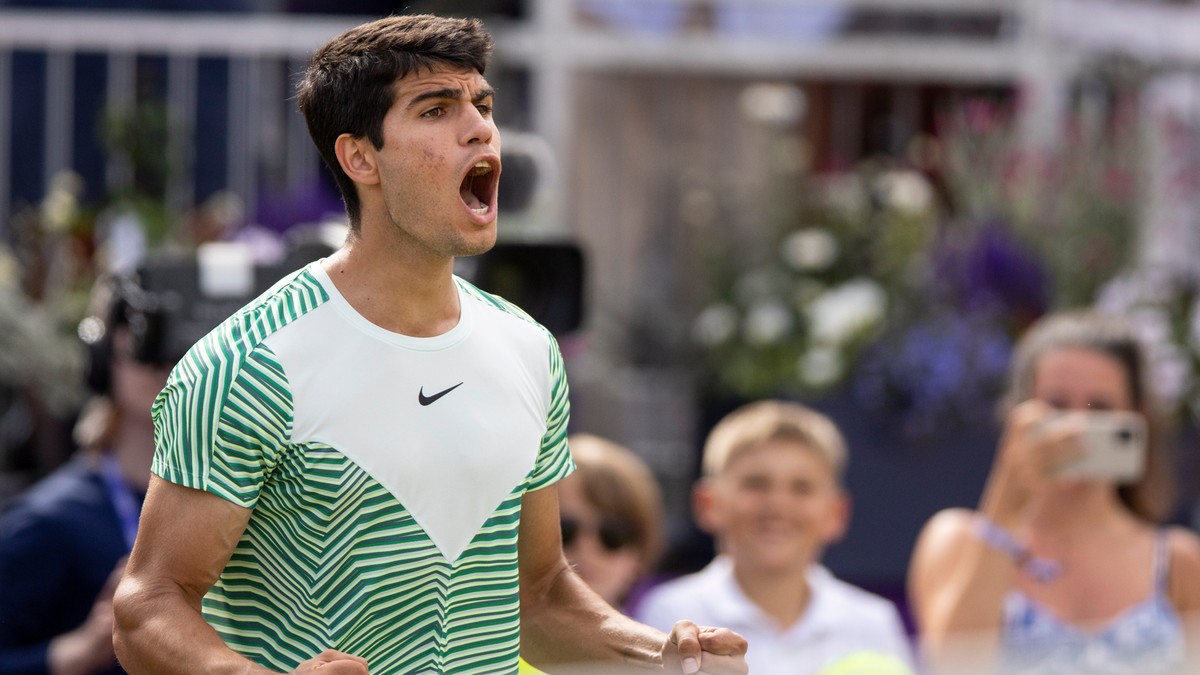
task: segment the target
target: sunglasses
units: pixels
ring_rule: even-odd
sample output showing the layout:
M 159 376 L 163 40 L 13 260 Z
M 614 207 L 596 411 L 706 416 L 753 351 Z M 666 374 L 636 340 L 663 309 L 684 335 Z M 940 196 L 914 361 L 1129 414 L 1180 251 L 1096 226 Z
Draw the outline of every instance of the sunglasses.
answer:
M 609 552 L 615 552 L 633 543 L 634 537 L 633 529 L 624 521 L 614 518 L 603 518 L 598 526 L 594 525 L 586 527 L 576 518 L 569 516 L 561 516 L 562 541 L 564 546 L 570 546 L 577 538 L 581 531 L 586 530 L 591 531 L 599 540 L 602 546 Z

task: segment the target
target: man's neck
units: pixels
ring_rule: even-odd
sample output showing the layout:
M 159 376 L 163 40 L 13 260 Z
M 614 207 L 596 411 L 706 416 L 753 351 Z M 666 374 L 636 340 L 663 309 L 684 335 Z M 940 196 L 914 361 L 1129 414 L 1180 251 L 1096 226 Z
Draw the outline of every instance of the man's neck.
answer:
M 445 333 L 458 323 L 460 312 L 457 290 L 453 280 L 453 259 L 434 259 L 400 252 L 389 246 L 366 245 L 361 240 L 348 242 L 344 247 L 324 261 L 324 269 L 340 293 L 357 312 L 371 322 L 387 330 L 414 337 L 432 337 Z

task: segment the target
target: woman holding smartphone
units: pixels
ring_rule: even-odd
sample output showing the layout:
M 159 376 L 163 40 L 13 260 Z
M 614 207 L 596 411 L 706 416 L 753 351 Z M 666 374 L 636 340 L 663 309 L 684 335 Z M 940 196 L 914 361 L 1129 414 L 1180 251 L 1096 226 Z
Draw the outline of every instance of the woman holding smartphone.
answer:
M 1146 360 L 1130 326 L 1118 318 L 1074 311 L 1043 318 L 1020 339 L 1011 367 L 1004 431 L 977 510 L 949 509 L 935 514 L 919 535 L 909 570 L 909 591 L 925 656 L 933 670 L 944 673 L 1182 673 L 1200 648 L 1200 633 L 1187 627 L 1200 611 L 1200 538 L 1188 530 L 1159 525 L 1171 506 L 1170 468 L 1156 441 L 1157 416 L 1147 382 Z M 1116 413 L 1139 414 L 1149 432 L 1126 435 L 1107 445 L 1101 429 Z M 1143 452 L 1140 475 L 1128 477 L 1128 462 L 1111 461 L 1117 452 Z

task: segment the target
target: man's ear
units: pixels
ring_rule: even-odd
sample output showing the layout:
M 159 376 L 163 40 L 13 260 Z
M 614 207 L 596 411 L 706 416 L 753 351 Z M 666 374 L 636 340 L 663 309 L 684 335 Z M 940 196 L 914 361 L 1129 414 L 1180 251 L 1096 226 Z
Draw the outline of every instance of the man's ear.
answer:
M 702 477 L 694 484 L 692 492 L 692 505 L 694 521 L 701 530 L 709 534 L 717 534 L 719 526 L 719 520 L 715 506 L 716 497 L 715 492 L 716 488 L 711 478 Z
M 342 169 L 350 179 L 357 183 L 371 185 L 380 183 L 376 163 L 376 151 L 370 140 L 366 137 L 356 137 L 344 132 L 335 141 L 335 154 Z

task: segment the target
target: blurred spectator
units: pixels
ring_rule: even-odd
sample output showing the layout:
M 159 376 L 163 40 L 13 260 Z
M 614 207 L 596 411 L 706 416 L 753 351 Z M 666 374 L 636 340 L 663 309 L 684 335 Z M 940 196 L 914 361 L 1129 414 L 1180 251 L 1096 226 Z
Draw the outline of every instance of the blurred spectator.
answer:
M 560 482 L 558 488 L 564 552 L 582 579 L 612 606 L 622 609 L 639 582 L 654 570 L 662 550 L 663 538 L 663 510 L 659 487 L 653 474 L 640 458 L 628 449 L 604 438 L 588 434 L 574 434 L 567 440 L 577 468 L 575 472 Z
M 868 672 L 878 675 L 912 672 L 909 644 L 896 608 L 888 601 L 835 578 L 819 561 L 825 547 L 842 536 L 849 523 L 850 502 L 841 484 L 848 453 L 842 435 L 828 418 L 799 404 L 763 400 L 743 406 L 723 418 L 708 436 L 703 453 L 703 476 L 693 492 L 697 523 L 716 537 L 718 556 L 703 570 L 652 588 L 636 609 L 636 618 L 660 628 L 686 616 L 703 625 L 725 625 L 746 637 L 750 646 L 747 657 L 751 672 L 759 675 L 840 672 Z
M 1158 525 L 1170 506 L 1167 467 L 1158 444 L 1157 421 L 1147 381 L 1147 363 L 1131 326 L 1117 317 L 1073 311 L 1044 318 L 1022 337 L 1011 365 L 1005 428 L 977 511 L 951 508 L 935 515 L 920 534 L 909 570 L 909 589 L 925 653 L 932 666 L 949 673 L 1179 673 L 1184 671 L 1185 647 L 1200 648 L 1195 635 L 1188 637 L 1181 618 L 1200 609 L 1200 538 L 1190 531 Z M 1116 439 L 1147 438 L 1144 469 L 1121 478 L 1098 463 L 1083 469 L 1098 458 L 1093 428 L 1107 416 L 1101 411 L 1133 411 L 1131 432 Z
M 93 394 L 75 427 L 79 453 L 70 461 L 14 499 L 0 519 L 0 675 L 87 675 L 125 672 L 117 666 L 112 645 L 112 592 L 135 538 L 142 500 L 149 480 L 154 445 L 150 411 L 152 401 L 165 384 L 170 364 L 140 362 L 134 358 L 134 339 L 128 323 L 127 303 L 118 283 L 100 283 L 97 288 L 104 319 L 92 316 L 81 324 L 80 335 L 87 339 L 90 360 L 87 383 Z

